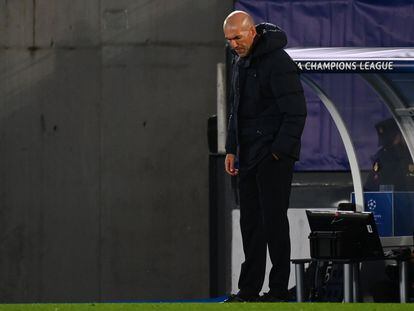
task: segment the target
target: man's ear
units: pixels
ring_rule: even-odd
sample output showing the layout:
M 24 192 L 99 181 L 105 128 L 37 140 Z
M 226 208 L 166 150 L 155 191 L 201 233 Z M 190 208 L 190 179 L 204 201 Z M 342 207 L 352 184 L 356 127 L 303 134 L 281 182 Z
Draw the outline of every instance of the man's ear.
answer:
M 251 34 L 254 36 L 257 34 L 256 28 L 253 24 L 250 29 Z

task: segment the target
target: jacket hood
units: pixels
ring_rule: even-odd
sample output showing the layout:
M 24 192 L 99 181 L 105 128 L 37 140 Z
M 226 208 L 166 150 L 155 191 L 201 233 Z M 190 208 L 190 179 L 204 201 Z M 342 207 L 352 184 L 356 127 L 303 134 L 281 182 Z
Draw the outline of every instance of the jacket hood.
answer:
M 282 48 L 286 46 L 287 42 L 287 37 L 283 30 L 277 26 L 273 24 L 269 23 L 261 23 L 256 25 L 256 29 L 258 36 L 256 45 L 253 50 L 252 55 L 254 57 L 262 55 Z

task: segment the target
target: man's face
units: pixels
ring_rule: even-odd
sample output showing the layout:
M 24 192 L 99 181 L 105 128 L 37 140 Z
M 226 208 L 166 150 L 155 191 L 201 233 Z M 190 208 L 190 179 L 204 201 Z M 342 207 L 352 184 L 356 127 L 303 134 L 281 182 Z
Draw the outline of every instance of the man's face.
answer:
M 224 28 L 224 34 L 231 47 L 240 57 L 244 57 L 248 55 L 255 38 L 256 32 L 254 26 L 247 30 L 244 30 L 239 27 L 234 27 L 230 26 Z

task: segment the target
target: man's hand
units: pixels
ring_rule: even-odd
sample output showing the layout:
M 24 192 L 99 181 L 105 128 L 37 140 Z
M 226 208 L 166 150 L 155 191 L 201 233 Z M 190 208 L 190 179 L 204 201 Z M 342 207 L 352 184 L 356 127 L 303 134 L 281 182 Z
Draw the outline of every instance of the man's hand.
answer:
M 238 169 L 235 169 L 234 164 L 235 166 L 235 155 L 233 154 L 227 154 L 225 160 L 225 168 L 226 172 L 232 176 L 236 176 L 238 173 Z

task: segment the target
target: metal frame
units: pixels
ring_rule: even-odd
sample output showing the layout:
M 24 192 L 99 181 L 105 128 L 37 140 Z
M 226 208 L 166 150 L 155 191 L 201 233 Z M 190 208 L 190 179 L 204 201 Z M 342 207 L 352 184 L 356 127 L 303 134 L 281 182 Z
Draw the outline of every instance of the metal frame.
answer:
M 356 155 L 355 149 L 351 139 L 350 135 L 344 122 L 333 102 L 321 88 L 320 86 L 316 84 L 313 80 L 303 75 L 302 74 L 301 80 L 312 89 L 321 100 L 331 116 L 338 130 L 344 144 L 345 150 L 349 160 L 355 195 L 355 199 L 356 207 L 357 211 L 364 211 L 364 206 L 363 191 L 361 175 L 358 162 Z

